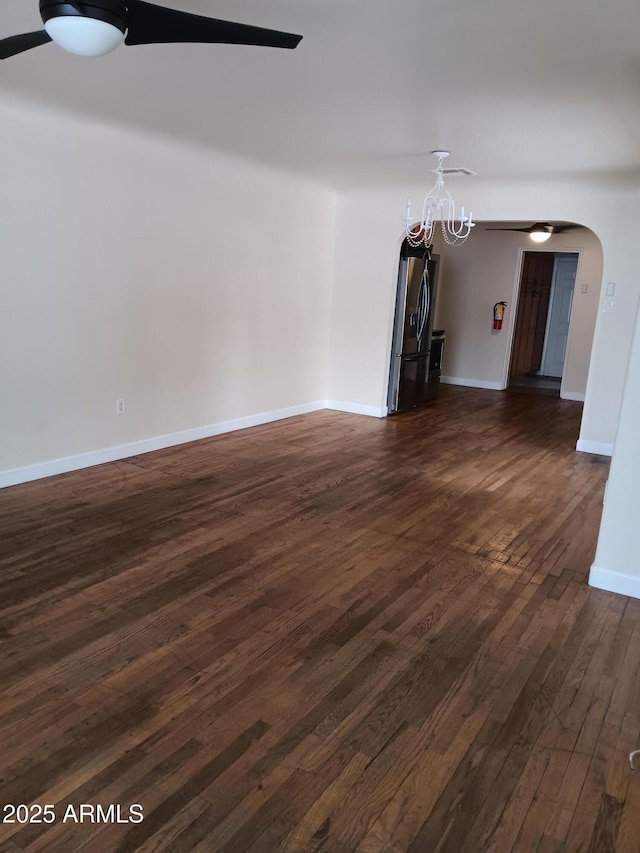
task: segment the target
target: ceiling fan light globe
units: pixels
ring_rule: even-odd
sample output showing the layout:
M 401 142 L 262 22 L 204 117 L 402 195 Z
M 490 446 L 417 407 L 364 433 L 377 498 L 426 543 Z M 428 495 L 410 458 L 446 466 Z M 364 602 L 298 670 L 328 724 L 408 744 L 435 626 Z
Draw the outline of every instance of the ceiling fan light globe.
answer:
M 531 240 L 537 243 L 541 243 L 545 242 L 552 236 L 551 232 L 545 231 L 532 231 L 530 235 Z
M 74 16 L 61 16 L 51 18 L 45 22 L 45 28 L 48 34 L 57 45 L 69 52 L 79 56 L 96 57 L 103 56 L 111 52 L 121 45 L 124 40 L 124 33 L 118 27 L 103 21 L 88 17 Z

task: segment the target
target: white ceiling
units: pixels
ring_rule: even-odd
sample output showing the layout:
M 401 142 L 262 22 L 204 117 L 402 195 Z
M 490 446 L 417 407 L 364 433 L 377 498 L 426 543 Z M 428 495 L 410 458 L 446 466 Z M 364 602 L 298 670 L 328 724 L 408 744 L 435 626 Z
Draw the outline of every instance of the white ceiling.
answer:
M 180 45 L 125 47 L 102 59 L 80 59 L 49 45 L 0 63 L 0 95 L 23 95 L 105 120 L 174 135 L 312 175 L 339 187 L 373 182 L 406 181 L 435 165 L 425 153 L 442 146 L 453 152 L 448 164 L 465 166 L 488 178 L 533 177 L 549 173 L 580 177 L 640 179 L 640 2 L 636 0 L 429 0 L 176 0 L 160 4 L 199 14 L 300 33 L 304 39 L 295 51 L 224 45 Z M 37 0 L 3 0 L 0 12 L 0 37 L 41 28 Z

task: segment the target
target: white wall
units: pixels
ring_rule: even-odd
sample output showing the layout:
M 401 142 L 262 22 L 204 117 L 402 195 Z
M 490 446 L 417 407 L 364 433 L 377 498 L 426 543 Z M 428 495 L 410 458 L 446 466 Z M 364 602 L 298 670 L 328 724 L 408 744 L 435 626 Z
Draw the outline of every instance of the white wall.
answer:
M 640 552 L 638 548 L 638 525 L 640 501 L 640 317 L 638 315 L 623 398 L 615 447 L 606 494 L 595 561 L 590 574 L 590 585 L 640 598 Z
M 325 399 L 335 218 L 335 193 L 318 185 L 242 160 L 172 142 L 90 124 L 74 117 L 32 110 L 28 104 L 14 103 L 1 107 L 0 161 L 3 165 L 0 232 L 0 471 Z M 128 414 L 117 418 L 114 401 L 125 396 Z
M 598 311 L 580 438 L 583 449 L 610 451 L 613 444 L 640 285 L 635 270 L 635 231 L 640 218 L 637 188 L 624 189 L 569 182 L 542 183 L 484 182 L 477 178 L 448 180 L 448 186 L 478 221 L 503 220 L 525 221 L 554 220 L 578 222 L 596 233 L 602 245 L 604 269 L 603 280 L 617 282 L 614 311 L 605 315 Z M 329 395 L 334 399 L 374 406 L 385 405 L 397 272 L 397 260 L 401 239 L 405 197 L 419 198 L 430 188 L 424 184 L 412 187 L 401 186 L 353 190 L 341 194 L 338 199 L 336 249 L 329 377 Z M 494 367 L 502 360 L 496 352 L 487 357 Z M 602 306 L 602 289 L 598 294 Z
M 489 231 L 480 222 L 466 243 L 458 247 L 448 247 L 441 236 L 433 243 L 441 258 L 437 304 L 436 325 L 447 330 L 443 375 L 465 384 L 476 384 L 481 387 L 504 388 L 505 371 L 516 314 L 515 291 L 518 287 L 523 252 L 539 249 L 525 234 L 515 232 Z M 588 229 L 581 228 L 554 236 L 544 244 L 544 252 L 578 251 L 580 255 L 572 312 L 571 333 L 566 355 L 562 387 L 562 394 L 572 399 L 584 399 L 594 330 L 598 309 L 603 266 L 601 245 L 597 237 Z M 495 303 L 502 300 L 508 302 L 502 331 L 492 331 L 492 310 Z M 587 285 L 587 293 L 582 293 L 582 285 Z

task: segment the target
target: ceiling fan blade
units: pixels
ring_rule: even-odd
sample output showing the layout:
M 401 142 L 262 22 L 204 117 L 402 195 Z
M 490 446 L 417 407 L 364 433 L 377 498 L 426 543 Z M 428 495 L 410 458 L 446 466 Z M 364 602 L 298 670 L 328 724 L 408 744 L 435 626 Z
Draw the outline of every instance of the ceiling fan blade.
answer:
M 124 43 L 130 46 L 134 45 L 160 43 L 222 43 L 266 46 L 293 49 L 301 41 L 302 36 L 259 27 L 219 20 L 157 6 L 140 0 L 128 0 L 128 32 Z
M 0 60 L 6 59 L 31 49 L 45 44 L 52 41 L 52 40 L 45 30 L 43 30 L 9 37 L 0 41 Z

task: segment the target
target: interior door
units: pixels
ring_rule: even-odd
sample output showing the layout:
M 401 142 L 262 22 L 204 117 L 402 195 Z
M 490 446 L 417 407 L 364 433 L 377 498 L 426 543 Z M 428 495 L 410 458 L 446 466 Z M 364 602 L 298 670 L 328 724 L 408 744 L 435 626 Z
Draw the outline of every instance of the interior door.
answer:
M 546 252 L 525 252 L 524 256 L 510 373 L 513 377 L 539 371 L 541 367 L 554 266 L 554 254 Z
M 544 375 L 558 377 L 562 377 L 565 360 L 578 259 L 577 255 L 556 256 L 551 295 L 551 301 L 541 371 Z

